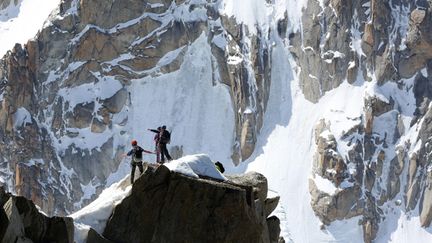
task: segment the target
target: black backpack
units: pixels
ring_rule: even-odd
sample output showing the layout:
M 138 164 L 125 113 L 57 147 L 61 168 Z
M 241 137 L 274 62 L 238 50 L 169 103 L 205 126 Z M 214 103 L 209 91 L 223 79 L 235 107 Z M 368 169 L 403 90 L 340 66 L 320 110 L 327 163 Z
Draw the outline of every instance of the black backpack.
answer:
M 222 173 L 224 173 L 225 170 L 223 164 L 218 161 L 215 163 L 216 168 Z
M 167 144 L 171 143 L 170 142 L 170 139 L 171 135 L 169 131 L 165 130 L 166 131 L 163 131 L 160 142 Z

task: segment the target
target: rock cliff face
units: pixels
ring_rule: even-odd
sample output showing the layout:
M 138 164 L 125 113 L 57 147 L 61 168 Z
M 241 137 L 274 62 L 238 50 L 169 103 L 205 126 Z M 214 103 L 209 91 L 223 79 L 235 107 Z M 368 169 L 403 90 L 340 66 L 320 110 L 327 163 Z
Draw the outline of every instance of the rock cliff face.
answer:
M 248 30 L 247 26 L 238 23 L 233 19 L 220 15 L 217 9 L 218 4 L 204 1 L 147 1 L 125 0 L 117 1 L 64 0 L 52 15 L 49 22 L 38 34 L 35 39 L 30 41 L 24 46 L 17 45 L 0 60 L 0 95 L 2 104 L 0 111 L 0 169 L 1 177 L 19 194 L 32 199 L 47 213 L 66 214 L 86 204 L 90 199 L 80 200 L 85 195 L 82 188 L 88 185 L 98 187 L 97 192 L 102 189 L 108 176 L 117 169 L 126 145 L 126 138 L 130 132 L 128 111 L 131 106 L 129 88 L 133 80 L 149 76 L 158 76 L 178 70 L 190 45 L 202 34 L 211 47 L 214 82 L 226 85 L 232 98 L 232 108 L 235 114 L 235 134 L 233 140 L 232 157 L 236 164 L 249 157 L 254 149 L 256 139 L 263 122 L 263 115 L 268 97 L 270 68 L 270 50 L 267 37 L 262 35 L 269 30 Z
M 315 141 L 317 148 L 314 164 L 314 172 L 316 179 L 310 180 L 311 204 L 316 214 L 326 225 L 334 221 L 361 215 L 365 242 L 371 242 L 376 236 L 380 224 L 387 216 L 390 201 L 404 208 L 407 213 L 413 210 L 418 210 L 422 226 L 429 226 L 431 222 L 431 205 L 428 196 L 430 192 L 430 126 L 429 122 L 430 106 L 429 82 L 432 69 L 430 52 L 432 43 L 429 29 L 432 25 L 432 1 L 355 1 L 347 2 L 330 0 L 320 5 L 314 1 L 309 1 L 303 16 L 303 29 L 298 33 L 293 33 L 291 39 L 294 44 L 292 50 L 302 69 L 300 73 L 303 92 L 310 101 L 317 102 L 324 93 L 338 86 L 346 79 L 350 83 L 365 79 L 374 90 L 367 91 L 363 101 L 363 110 L 360 117 L 345 117 L 352 125 L 339 134 L 332 130 L 332 122 L 341 122 L 328 118 L 324 119 L 315 127 Z M 330 181 L 334 186 L 333 192 L 324 191 L 316 182 L 323 178 Z M 413 97 L 415 102 L 410 102 L 408 97 Z
M 133 185 L 131 193 L 120 204 L 116 206 L 106 225 L 105 230 L 101 236 L 92 230 L 89 231 L 88 242 L 279 242 L 279 220 L 275 216 L 268 218 L 269 214 L 273 211 L 277 203 L 270 205 L 267 200 L 267 181 L 265 177 L 256 173 L 251 173 L 245 176 L 237 176 L 232 178 L 227 182 L 219 182 L 206 179 L 197 179 L 189 177 L 170 171 L 164 166 L 160 166 L 157 170 L 150 168 Z

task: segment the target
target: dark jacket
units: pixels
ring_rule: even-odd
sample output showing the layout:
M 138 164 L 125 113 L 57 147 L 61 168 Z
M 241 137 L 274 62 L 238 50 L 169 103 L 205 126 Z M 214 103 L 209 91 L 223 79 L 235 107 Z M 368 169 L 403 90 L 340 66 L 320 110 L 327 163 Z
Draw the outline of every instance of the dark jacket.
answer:
M 171 135 L 169 131 L 165 130 L 162 130 L 159 134 L 160 135 L 159 138 L 159 142 L 163 144 L 165 144 L 170 143 L 170 139 Z
M 142 161 L 143 156 L 143 152 L 148 153 L 153 153 L 150 151 L 145 150 L 139 146 L 137 146 L 131 150 L 127 153 L 127 156 L 132 156 L 133 161 Z

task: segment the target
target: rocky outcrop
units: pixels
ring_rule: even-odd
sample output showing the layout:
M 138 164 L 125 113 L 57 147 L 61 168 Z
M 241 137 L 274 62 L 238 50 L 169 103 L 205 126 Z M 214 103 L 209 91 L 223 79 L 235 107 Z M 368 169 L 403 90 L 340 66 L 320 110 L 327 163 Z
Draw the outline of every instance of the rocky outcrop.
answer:
M 267 179 L 261 174 L 256 172 L 249 172 L 243 175 L 229 175 L 225 176 L 229 179 L 229 181 L 237 185 L 240 185 L 253 188 L 254 189 L 253 193 L 255 198 L 258 198 L 263 202 L 267 199 L 268 185 Z
M 379 224 L 384 214 L 380 207 L 387 201 L 394 199 L 401 189 L 400 179 L 406 159 L 406 148 L 394 146 L 389 150 L 389 144 L 395 143 L 405 131 L 397 118 L 401 115 L 394 109 L 395 104 L 394 100 L 387 101 L 377 97 L 365 97 L 363 116 L 356 118 L 350 118 L 352 126 L 338 137 L 333 134 L 331 122 L 323 119 L 315 127 L 315 140 L 317 147 L 314 159 L 314 178 L 309 180 L 309 188 L 311 195 L 311 204 L 313 209 L 322 222 L 327 225 L 336 220 L 348 219 L 357 216 L 362 216 L 360 223 L 363 228 L 364 242 L 372 242 L 378 232 Z M 392 123 L 387 122 L 385 131 L 376 131 L 376 124 L 392 118 Z M 333 189 L 322 189 L 323 180 L 328 180 L 332 185 Z M 348 148 L 345 152 L 341 147 Z
M 361 189 L 357 186 L 353 186 L 337 191 L 332 194 L 320 191 L 312 178 L 309 184 L 309 188 L 312 198 L 311 205 L 316 214 L 324 224 L 328 225 L 332 222 L 336 220 L 341 220 L 350 218 L 356 216 L 361 215 L 363 210 L 363 203 L 357 201 L 361 194 Z
M 228 35 L 226 48 L 212 44 L 212 51 L 218 65 L 218 69 L 219 81 L 229 86 L 231 90 L 231 98 L 236 111 L 236 142 L 233 149 L 232 159 L 236 164 L 249 158 L 254 150 L 258 135 L 263 123 L 263 119 L 269 95 L 271 77 L 271 59 L 271 47 L 265 35 L 269 30 L 265 30 L 257 29 L 257 35 L 251 35 L 248 26 L 237 22 L 234 18 L 225 16 L 220 16 L 222 24 L 213 29 L 213 38 L 219 35 Z
M 329 125 L 322 119 L 317 126 L 315 132 L 315 141 L 317 145 L 317 151 L 315 155 L 314 168 L 316 173 L 321 176 L 332 181 L 334 184 L 339 185 L 343 180 L 346 176 L 347 166 L 344 161 L 341 155 L 337 151 L 337 143 L 334 136 L 329 132 Z
M 283 238 L 279 236 L 280 234 L 281 229 L 280 228 L 280 221 L 276 216 L 272 216 L 267 219 L 267 225 L 269 232 L 269 242 L 274 243 L 283 243 L 285 242 Z
M 406 39 L 406 44 L 407 48 L 400 53 L 400 60 L 398 64 L 398 70 L 401 76 L 405 78 L 413 77 L 421 68 L 422 70 L 432 58 L 432 53 L 431 49 L 432 45 L 432 36 L 429 31 L 432 26 L 432 3 L 424 1 L 424 3 L 417 5 L 418 6 L 409 13 L 409 27 Z
M 241 176 L 236 176 L 236 181 L 220 182 L 204 179 L 196 179 L 169 171 L 164 165 L 155 170 L 150 167 L 133 185 L 131 193 L 115 208 L 107 223 L 102 236 L 96 236 L 90 230 L 88 242 L 222 242 L 278 242 L 280 229 L 278 219 L 274 216 L 267 218 L 264 208 L 265 202 L 260 198 L 263 194 L 265 177 L 259 174 L 248 174 L 242 181 Z M 242 182 L 240 185 L 235 182 Z
M 265 215 L 268 217 L 276 208 L 279 202 L 280 198 L 281 197 L 278 196 L 274 197 L 266 198 L 264 202 Z
M 428 175 L 426 185 L 423 192 L 422 199 L 419 210 L 420 210 L 420 218 L 421 224 L 423 227 L 427 227 L 431 224 L 432 220 L 432 193 L 431 172 L 429 172 Z
M 39 212 L 39 211 L 32 202 L 22 197 L 17 197 L 7 193 L 0 187 L 0 239 L 4 242 L 49 242 L 70 243 L 74 242 L 74 226 L 71 218 L 53 217 L 50 218 Z
M 289 36 L 292 43 L 291 51 L 297 60 L 298 64 L 301 68 L 300 75 L 300 84 L 306 99 L 316 103 L 324 93 L 340 85 L 344 79 L 349 78 L 349 82 L 353 82 L 357 72 L 357 55 L 350 46 L 350 29 L 355 17 L 354 13 L 355 9 L 359 7 L 360 1 L 347 3 L 342 1 L 326 0 L 321 4 L 316 1 L 307 1 L 307 5 L 303 12 L 301 33 L 293 33 Z

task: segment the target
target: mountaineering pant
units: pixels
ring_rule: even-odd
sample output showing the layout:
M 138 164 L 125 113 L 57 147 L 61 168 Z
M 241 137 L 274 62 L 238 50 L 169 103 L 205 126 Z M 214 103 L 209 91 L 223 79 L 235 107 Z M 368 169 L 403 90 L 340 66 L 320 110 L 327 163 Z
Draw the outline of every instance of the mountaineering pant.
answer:
M 159 146 L 157 144 L 155 145 L 156 159 L 156 163 L 160 163 L 160 154 L 161 154 Z
M 143 170 L 143 165 L 142 161 L 138 162 L 131 162 L 132 169 L 131 174 L 131 183 L 132 185 L 134 181 L 135 169 L 136 171 L 136 166 L 138 166 L 140 173 L 141 174 L 143 173 L 144 169 Z
M 164 163 L 165 161 L 165 155 L 168 160 L 172 160 L 171 156 L 170 156 L 165 143 L 159 143 L 159 148 L 161 155 L 161 163 Z

